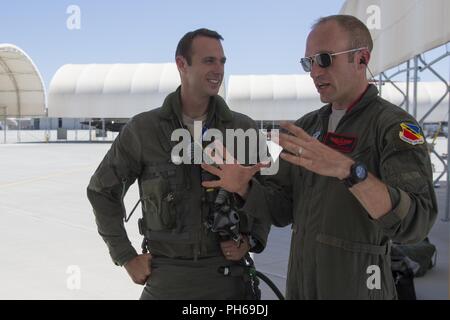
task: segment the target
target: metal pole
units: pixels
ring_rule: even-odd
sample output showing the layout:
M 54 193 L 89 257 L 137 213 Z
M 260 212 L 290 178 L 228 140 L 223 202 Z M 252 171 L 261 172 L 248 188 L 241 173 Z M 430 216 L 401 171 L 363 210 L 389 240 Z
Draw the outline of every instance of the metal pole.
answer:
M 51 129 L 50 118 L 48 116 L 48 108 L 46 108 L 45 120 L 46 120 L 45 138 L 45 142 L 48 143 L 50 140 L 51 133 Z
M 378 85 L 379 89 L 378 87 L 379 93 L 379 95 L 382 96 L 382 73 L 380 73 L 379 78 L 379 87 Z
M 103 139 L 101 140 L 105 140 L 105 120 L 106 119 L 102 118 L 102 137 Z
M 17 142 L 21 143 L 19 142 L 21 142 L 20 139 L 20 130 L 21 124 L 20 117 L 17 121 L 18 125 L 17 136 Z
M 4 132 L 4 144 L 6 144 L 6 132 L 7 120 L 6 107 L 0 107 L 1 110 L 3 110 L 2 113 L 3 113 L 3 117 L 2 117 L 4 122 L 3 126 Z
M 446 197 L 446 201 L 445 216 L 444 221 L 450 221 L 450 168 L 449 164 L 450 142 L 450 129 L 449 131 L 450 125 L 450 86 L 448 81 L 447 85 L 449 108 L 447 127 L 447 168 L 446 166 L 447 172 L 447 182 L 446 186 L 447 192 Z M 449 82 L 450 80 L 450 67 L 449 69 Z
M 77 120 L 75 117 L 74 121 L 75 137 L 75 141 L 78 141 L 78 138 L 77 140 L 78 136 L 77 124 Z
M 414 81 L 413 106 L 413 117 L 416 118 L 417 118 L 417 104 L 418 78 L 418 67 L 419 69 L 418 62 L 418 56 L 415 56 L 414 59 Z
M 408 59 L 406 69 L 407 67 L 406 76 L 406 110 L 409 114 L 410 111 L 409 104 L 409 90 L 410 72 L 410 59 L 409 61 Z
M 91 131 L 92 131 L 91 127 L 91 123 L 92 119 L 90 117 L 89 122 L 89 141 L 92 141 L 92 136 Z

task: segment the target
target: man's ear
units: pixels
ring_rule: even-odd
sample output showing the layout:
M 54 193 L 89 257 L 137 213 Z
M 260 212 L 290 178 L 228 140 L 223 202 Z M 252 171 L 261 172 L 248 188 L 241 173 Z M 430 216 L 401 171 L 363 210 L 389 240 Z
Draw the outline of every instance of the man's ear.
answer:
M 185 73 L 187 67 L 187 63 L 186 59 L 182 56 L 176 56 L 176 64 L 178 69 L 180 73 Z
M 359 60 L 359 64 L 361 64 L 367 66 L 370 60 L 370 56 L 371 56 L 369 51 L 367 50 L 366 50 L 361 51 L 361 52 Z

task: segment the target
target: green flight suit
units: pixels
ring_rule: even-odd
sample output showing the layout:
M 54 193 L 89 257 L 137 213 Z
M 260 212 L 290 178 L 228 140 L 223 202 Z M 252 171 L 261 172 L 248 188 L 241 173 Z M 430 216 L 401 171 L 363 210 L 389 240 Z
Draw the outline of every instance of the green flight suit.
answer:
M 131 119 L 124 127 L 92 177 L 87 190 L 88 197 L 93 207 L 99 233 L 106 243 L 113 261 L 118 265 L 122 265 L 137 255 L 128 238 L 124 225 L 124 209 L 121 201 L 122 191 L 138 180 L 144 220 L 141 228 L 148 241 L 147 246 L 153 257 L 152 264 L 153 270 L 143 294 L 142 298 L 157 299 L 243 299 L 243 279 L 219 274 L 217 270 L 221 266 L 236 264 L 225 259 L 221 250 L 218 234 L 210 231 L 205 224 L 209 210 L 209 205 L 205 200 L 204 189 L 201 185 L 201 169 L 199 165 L 183 164 L 177 165 L 172 162 L 171 150 L 179 141 L 171 141 L 171 135 L 174 130 L 182 127 L 181 117 L 180 87 L 177 91 L 167 96 L 161 108 L 139 114 Z M 246 130 L 251 128 L 256 129 L 254 121 L 244 115 L 231 111 L 220 96 L 210 98 L 206 123 L 208 129 L 215 128 L 220 130 L 225 138 L 225 130 L 239 128 Z M 240 232 L 251 236 L 255 241 L 254 252 L 261 252 L 265 246 L 271 223 L 261 221 L 257 218 L 247 217 L 245 213 L 240 211 Z
M 292 234 L 286 293 L 288 299 L 396 299 L 396 293 L 390 265 L 390 240 L 406 243 L 418 242 L 425 238 L 432 226 L 437 214 L 437 205 L 432 180 L 431 164 L 426 144 L 411 144 L 400 139 L 403 123 L 418 125 L 411 115 L 379 97 L 375 86 L 370 85 L 360 101 L 341 119 L 335 132 L 335 142 L 346 155 L 367 165 L 369 171 L 386 184 L 393 204 L 393 210 L 377 220 L 373 220 L 355 197 L 339 179 L 317 175 L 303 168 L 280 161 L 280 170 L 276 176 L 265 177 L 263 185 L 254 179 L 243 209 L 256 215 L 264 213 L 259 209 L 263 198 L 266 200 L 266 215 L 270 215 L 274 225 L 281 226 L 292 224 Z M 295 123 L 313 136 L 326 143 L 328 121 L 332 105 L 327 106 L 306 115 Z M 373 281 L 374 269 L 379 268 L 381 276 L 379 289 Z

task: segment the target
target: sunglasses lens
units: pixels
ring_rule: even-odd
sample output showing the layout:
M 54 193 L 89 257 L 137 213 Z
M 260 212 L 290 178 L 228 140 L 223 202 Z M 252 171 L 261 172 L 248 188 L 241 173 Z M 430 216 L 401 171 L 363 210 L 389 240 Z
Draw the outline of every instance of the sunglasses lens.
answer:
M 301 58 L 301 61 L 300 61 L 303 68 L 305 72 L 310 72 L 311 70 L 311 59 L 309 58 Z
M 321 68 L 326 68 L 330 66 L 332 61 L 332 58 L 330 54 L 326 53 L 322 53 L 316 56 L 316 60 L 318 64 Z

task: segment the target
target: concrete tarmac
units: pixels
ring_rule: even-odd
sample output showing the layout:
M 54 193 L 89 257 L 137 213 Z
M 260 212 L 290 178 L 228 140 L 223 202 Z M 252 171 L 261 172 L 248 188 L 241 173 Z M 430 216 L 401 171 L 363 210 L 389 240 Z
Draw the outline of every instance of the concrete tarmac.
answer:
M 133 284 L 124 269 L 113 265 L 105 245 L 97 232 L 93 212 L 86 196 L 86 187 L 92 174 L 109 148 L 109 143 L 37 143 L 0 145 L 0 248 L 0 299 L 138 299 L 143 287 Z M 440 220 L 444 215 L 440 214 L 429 239 L 438 246 L 437 266 L 424 277 L 416 280 L 417 297 L 421 299 L 448 299 L 448 269 L 449 223 Z M 255 258 L 257 268 L 269 276 L 284 294 L 290 239 L 290 227 L 272 229 L 266 250 Z M 135 248 L 140 248 L 141 239 L 137 229 L 138 209 L 127 225 L 129 236 Z M 138 199 L 137 185 L 132 185 L 125 199 L 127 208 L 131 209 Z M 262 283 L 263 299 L 277 299 L 268 287 Z M 445 191 L 445 185 L 437 189 L 440 207 L 443 211 Z

